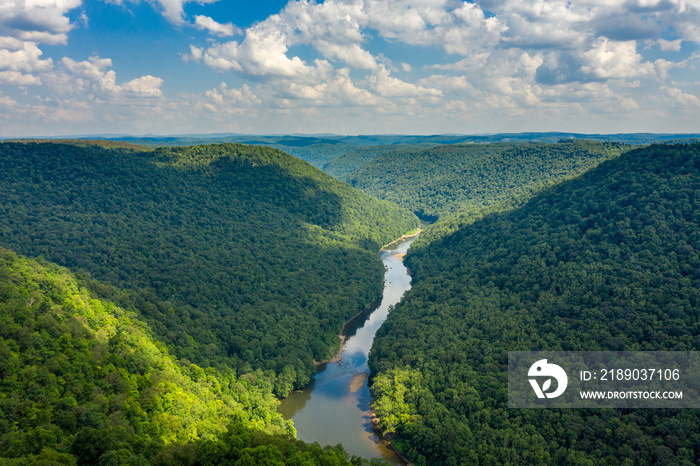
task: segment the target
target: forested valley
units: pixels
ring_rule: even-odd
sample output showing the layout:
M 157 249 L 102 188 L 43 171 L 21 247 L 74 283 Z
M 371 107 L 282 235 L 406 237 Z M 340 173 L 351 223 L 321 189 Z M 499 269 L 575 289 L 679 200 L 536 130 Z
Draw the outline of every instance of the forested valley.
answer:
M 383 269 L 377 253 L 381 245 L 419 227 L 415 214 L 436 221 L 415 242 L 404 261 L 413 273 L 413 286 L 379 331 L 370 356 L 373 408 L 392 443 L 415 464 L 697 464 L 700 460 L 700 415 L 694 410 L 528 410 L 507 408 L 507 351 L 558 350 L 697 350 L 700 345 L 698 310 L 700 305 L 699 144 L 636 147 L 621 142 L 562 140 L 547 134 L 514 138 L 530 142 L 469 143 L 513 138 L 415 137 L 237 137 L 233 139 L 279 147 L 309 161 L 311 165 L 273 148 L 230 143 L 194 145 L 197 141 L 145 141 L 148 147 L 120 141 L 7 142 L 0 144 L 0 436 L 0 458 L 11 464 L 369 464 L 337 447 L 312 446 L 294 439 L 294 428 L 276 412 L 277 398 L 309 383 L 317 362 L 336 353 L 342 326 L 381 294 Z M 361 192 L 315 169 L 312 164 L 366 192 Z
M 275 412 L 276 398 L 306 384 L 314 371 L 314 362 L 337 352 L 341 327 L 380 295 L 383 269 L 377 253 L 381 245 L 419 226 L 412 213 L 352 189 L 303 162 L 275 149 L 230 144 L 150 149 L 133 145 L 74 141 L 70 143 L 0 143 L 0 245 L 3 249 L 0 273 L 0 341 L 2 384 L 0 431 L 0 455 L 19 464 L 54 463 L 109 464 L 183 463 L 290 464 L 363 464 L 360 458 L 349 459 L 342 447 L 324 448 L 292 440 L 294 430 Z
M 697 410 L 563 409 L 509 409 L 507 398 L 507 351 L 565 350 L 655 350 L 684 351 L 700 349 L 700 204 L 700 144 L 656 145 L 632 150 L 575 178 L 543 191 L 510 212 L 492 214 L 411 249 L 405 260 L 414 275 L 413 285 L 378 332 L 370 356 L 374 405 L 383 430 L 393 436 L 392 442 L 416 464 L 697 464 L 700 460 L 700 415 Z
M 388 200 L 411 210 L 423 218 L 434 221 L 440 219 L 442 226 L 452 225 L 451 229 L 479 218 L 486 213 L 514 208 L 535 193 L 562 180 L 574 177 L 604 161 L 618 156 L 632 147 L 621 143 L 566 140 L 555 144 L 533 143 L 459 144 L 422 149 L 417 147 L 384 152 L 346 177 L 349 184 L 377 197 Z

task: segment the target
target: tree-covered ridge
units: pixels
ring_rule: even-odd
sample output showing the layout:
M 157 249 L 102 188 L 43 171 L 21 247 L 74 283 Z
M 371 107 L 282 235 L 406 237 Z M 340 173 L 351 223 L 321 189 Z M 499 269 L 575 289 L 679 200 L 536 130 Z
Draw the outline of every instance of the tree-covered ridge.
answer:
M 410 152 L 387 152 L 353 173 L 347 180 L 350 184 L 382 199 L 386 199 L 411 210 L 424 217 L 435 219 L 459 213 L 472 213 L 499 206 L 508 207 L 548 185 L 575 176 L 605 160 L 618 156 L 627 147 L 618 143 L 571 142 L 557 144 L 527 143 L 472 144 L 443 146 Z
M 409 254 L 405 260 L 414 274 L 414 285 L 377 334 L 370 358 L 376 409 L 384 429 L 397 434 L 393 442 L 417 464 L 447 464 L 476 461 L 487 464 L 697 464 L 700 460 L 700 415 L 697 410 L 522 410 L 507 408 L 507 351 L 558 350 L 700 350 L 700 144 L 680 146 L 654 146 L 633 151 L 601 165 L 578 178 L 549 189 L 512 212 L 489 216 Z
M 229 373 L 224 375 L 211 368 L 203 369 L 193 364 L 181 365 L 171 357 L 163 344 L 152 339 L 148 330 L 135 314 L 97 298 L 85 288 L 65 269 L 19 257 L 10 251 L 0 248 L 0 455 L 4 458 L 41 456 L 59 461 L 73 457 L 82 463 L 96 464 L 102 455 L 114 449 L 142 459 L 154 457 L 170 444 L 191 442 L 198 439 L 213 440 L 226 431 L 226 424 L 235 419 L 247 426 L 282 434 L 288 429 L 283 420 L 275 411 L 276 401 L 269 392 Z
M 37 143 L 50 144 L 68 144 L 83 147 L 98 146 L 107 149 L 120 149 L 130 151 L 135 151 L 140 152 L 154 150 L 151 147 L 144 145 L 137 144 L 125 141 L 121 141 L 105 139 L 50 139 L 18 139 L 16 140 L 10 140 L 7 142 Z
M 338 179 L 345 180 L 352 177 L 352 174 L 379 157 L 388 152 L 396 152 L 395 156 L 404 153 L 420 151 L 435 144 L 415 144 L 408 145 L 375 145 L 362 147 L 348 151 L 334 158 L 328 162 L 322 167 L 325 172 Z
M 357 191 L 297 159 L 273 149 L 230 144 L 160 149 L 147 152 L 59 144 L 5 143 L 0 145 L 0 245 L 30 256 L 42 255 L 46 259 L 74 269 L 82 269 L 97 279 L 130 289 L 130 299 L 158 336 L 177 356 L 204 366 L 232 367 L 241 375 L 261 368 L 279 395 L 306 383 L 313 372 L 312 359 L 324 359 L 339 343 L 337 336 L 344 323 L 380 295 L 383 269 L 377 254 L 379 246 L 417 226 L 417 219 L 409 213 Z
M 283 151 L 303 160 L 308 162 L 319 169 L 323 169 L 324 166 L 336 158 L 355 148 L 353 144 L 346 144 L 335 141 L 321 140 L 313 140 L 312 143 L 306 143 L 305 138 L 284 138 L 277 142 L 269 146 Z

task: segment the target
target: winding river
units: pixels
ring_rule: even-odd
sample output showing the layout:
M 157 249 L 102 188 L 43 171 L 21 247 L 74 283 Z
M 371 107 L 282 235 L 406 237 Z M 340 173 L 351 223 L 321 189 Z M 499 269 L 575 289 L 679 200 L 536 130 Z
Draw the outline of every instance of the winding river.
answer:
M 294 392 L 282 402 L 278 409 L 285 419 L 292 419 L 299 439 L 309 442 L 318 442 L 322 445 L 334 445 L 341 442 L 350 455 L 355 455 L 367 458 L 382 458 L 395 464 L 403 464 L 396 453 L 390 449 L 374 430 L 370 417 L 370 407 L 371 397 L 367 382 L 368 371 L 368 355 L 376 332 L 388 316 L 389 307 L 399 302 L 404 292 L 411 288 L 411 278 L 398 255 L 405 254 L 416 237 L 412 237 L 391 246 L 380 254 L 386 269 L 383 295 L 380 304 L 370 313 L 368 318 L 346 329 L 347 340 L 339 361 L 325 364 L 313 378 L 311 384 L 303 390 Z

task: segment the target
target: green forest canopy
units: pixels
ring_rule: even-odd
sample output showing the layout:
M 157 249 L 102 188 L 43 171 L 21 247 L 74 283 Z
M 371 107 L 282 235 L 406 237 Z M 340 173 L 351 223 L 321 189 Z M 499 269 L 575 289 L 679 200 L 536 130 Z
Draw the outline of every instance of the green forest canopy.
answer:
M 324 359 L 337 345 L 337 334 L 343 323 L 379 294 L 382 270 L 376 254 L 378 246 L 417 226 L 415 216 L 357 192 L 277 150 L 231 144 L 150 150 L 122 143 L 100 146 L 74 141 L 70 144 L 0 144 L 0 212 L 0 245 L 81 270 L 79 278 L 42 260 L 36 262 L 0 250 L 0 374 L 18 374 L 1 381 L 0 455 L 31 463 L 171 464 L 177 462 L 269 464 L 352 464 L 341 447 L 323 448 L 290 439 L 292 431 L 274 410 L 274 396 L 306 383 L 313 370 L 311 358 Z M 697 190 L 698 146 L 654 148 L 634 152 L 541 195 L 517 210 L 464 227 L 485 212 L 516 206 L 546 186 L 630 149 L 623 145 L 571 142 L 557 145 L 509 144 L 483 148 L 469 164 L 456 155 L 462 146 L 436 148 L 436 158 L 413 166 L 434 181 L 425 189 L 420 179 L 385 166 L 391 175 L 410 182 L 402 188 L 412 201 L 434 210 L 448 205 L 434 231 L 407 257 L 416 285 L 382 329 L 372 354 L 375 407 L 395 443 L 419 465 L 478 460 L 485 463 L 623 462 L 695 464 L 700 457 L 698 418 L 694 411 L 549 411 L 507 410 L 503 381 L 508 349 L 698 349 L 698 220 L 693 196 Z M 337 162 L 347 173 L 354 160 L 369 161 L 374 149 L 368 146 Z M 375 161 L 424 151 L 382 151 Z M 480 179 L 487 182 L 465 197 L 462 188 Z M 308 146 L 319 153 L 316 164 L 328 163 L 324 147 Z M 444 164 L 463 177 L 440 175 Z M 293 138 L 283 142 L 302 148 L 306 144 Z M 377 185 L 399 190 L 380 177 Z M 462 172 L 450 163 L 467 163 Z
M 97 298 L 87 287 L 88 282 L 55 265 L 18 256 L 0 247 L 0 463 L 11 465 L 165 465 L 182 464 L 357 465 L 371 463 L 359 458 L 349 458 L 341 446 L 321 448 L 318 444 L 309 445 L 293 439 L 295 429 L 275 411 L 277 403 L 261 371 L 237 377 L 232 372 L 200 367 L 174 358 L 163 343 L 154 339 L 138 314 Z
M 6 143 L 0 144 L 0 244 L 21 254 L 42 257 L 118 287 L 96 286 L 95 293 L 137 311 L 176 356 L 203 366 L 232 367 L 239 375 L 262 369 L 279 395 L 306 384 L 314 370 L 312 359 L 324 359 L 339 346 L 338 334 L 345 323 L 380 295 L 383 270 L 377 253 L 379 246 L 418 226 L 415 216 L 384 201 L 377 200 L 327 176 L 310 165 L 274 149 L 230 144 L 144 150 L 137 148 L 107 148 L 64 144 Z
M 352 177 L 352 174 L 386 153 L 391 152 L 393 157 L 402 153 L 406 154 L 437 145 L 435 144 L 421 144 L 399 145 L 393 144 L 391 145 L 373 145 L 350 150 L 336 157 L 329 161 L 322 167 L 325 172 L 338 179 L 345 181 Z
M 520 208 L 504 214 L 491 215 L 408 254 L 405 262 L 414 273 L 414 285 L 378 332 L 370 357 L 376 411 L 383 429 L 395 435 L 393 443 L 416 464 L 455 464 L 474 461 L 485 464 L 696 464 L 700 461 L 700 415 L 697 410 L 602 410 L 508 409 L 507 404 L 507 351 L 560 350 L 700 350 L 700 328 L 700 145 L 652 146 L 635 150 L 541 193 Z
M 586 141 L 567 141 L 556 144 L 530 143 L 465 144 L 449 145 L 425 149 L 390 151 L 378 156 L 348 177 L 349 184 L 382 199 L 388 200 L 415 212 L 420 216 L 434 220 L 457 214 L 475 214 L 487 210 L 511 208 L 523 199 L 542 189 L 559 181 L 576 176 L 601 162 L 618 156 L 630 147 L 619 143 L 601 143 Z

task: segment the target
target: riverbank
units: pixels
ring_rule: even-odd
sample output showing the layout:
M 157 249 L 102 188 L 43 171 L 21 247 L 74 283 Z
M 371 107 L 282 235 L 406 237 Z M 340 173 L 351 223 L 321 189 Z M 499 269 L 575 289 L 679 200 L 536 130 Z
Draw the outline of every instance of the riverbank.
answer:
M 408 233 L 393 241 L 383 246 L 382 247 L 380 251 L 383 251 L 389 249 L 390 247 L 403 241 L 410 238 L 416 237 L 423 231 L 423 227 L 422 227 L 415 230 L 413 231 Z
M 395 465 L 402 465 L 406 463 L 388 443 L 380 438 L 380 431 L 375 431 L 370 418 L 371 395 L 367 381 L 369 373 L 368 357 L 375 335 L 395 305 L 410 288 L 411 280 L 402 261 L 394 255 L 405 253 L 415 239 L 416 233 L 404 235 L 403 240 L 381 253 L 385 271 L 382 296 L 345 324 L 340 336 L 341 346 L 330 354 L 336 362 L 322 361 L 316 365 L 318 370 L 306 388 L 290 393 L 288 397 L 282 400 L 278 409 L 285 419 L 293 420 L 299 440 L 327 445 L 343 444 L 349 454 L 369 459 L 381 458 Z
M 378 436 L 385 447 L 390 450 L 401 460 L 403 465 L 408 466 L 412 466 L 411 462 L 391 443 L 390 438 L 384 434 L 379 425 L 380 419 L 376 414 L 373 406 L 370 410 L 370 417 L 374 432 Z
M 332 358 L 320 361 L 313 359 L 313 363 L 317 371 L 322 370 L 328 363 L 332 363 L 340 361 L 342 357 L 342 353 L 344 352 L 347 339 L 342 333 L 339 337 L 341 341 L 339 349 L 335 356 L 332 357 Z
M 363 323 L 368 315 L 378 308 L 382 300 L 382 296 L 380 296 L 363 310 L 349 320 L 344 326 L 339 335 L 340 340 L 341 340 L 339 349 L 335 355 L 331 358 L 326 360 L 320 361 L 312 360 L 317 371 L 322 369 L 326 364 L 340 361 L 340 360 L 345 349 L 345 344 L 348 338 L 356 331 L 357 327 Z
M 365 320 L 368 315 L 379 307 L 382 300 L 382 295 L 363 310 L 348 321 L 343 328 L 339 336 L 341 341 L 339 349 L 335 355 L 329 359 L 320 361 L 312 360 L 317 371 L 322 370 L 327 364 L 332 363 L 339 362 L 345 349 L 345 344 L 349 335 L 349 329 L 354 329 Z M 423 231 L 425 224 L 421 222 L 421 227 L 404 235 L 397 239 L 383 246 L 380 250 L 380 252 L 384 251 L 397 244 L 408 239 L 417 237 Z M 393 255 L 402 261 L 406 253 L 401 253 Z M 387 281 L 384 278 L 383 282 Z

